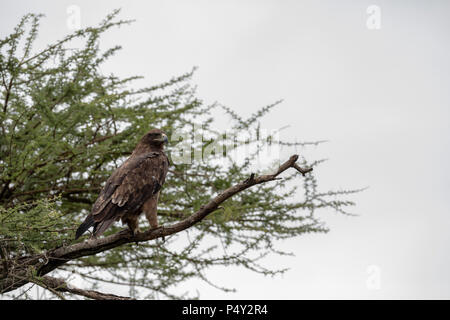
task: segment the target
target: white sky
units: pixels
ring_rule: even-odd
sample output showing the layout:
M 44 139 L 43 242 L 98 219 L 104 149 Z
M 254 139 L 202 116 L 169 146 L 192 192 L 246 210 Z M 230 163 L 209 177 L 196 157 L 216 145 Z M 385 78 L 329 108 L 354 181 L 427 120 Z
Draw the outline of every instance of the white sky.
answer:
M 268 259 L 266 264 L 292 268 L 284 277 L 268 278 L 238 269 L 209 271 L 210 278 L 218 284 L 238 288 L 237 293 L 225 293 L 193 280 L 180 291 L 199 289 L 203 299 L 231 299 L 388 298 L 450 298 L 449 209 L 450 174 L 449 164 L 450 41 L 450 1 L 134 1 L 32 1 L 14 0 L 0 3 L 0 38 L 9 34 L 22 15 L 29 12 L 45 13 L 38 44 L 42 46 L 67 34 L 67 8 L 72 4 L 80 7 L 82 27 L 95 24 L 115 8 L 122 8 L 121 18 L 138 20 L 133 24 L 110 32 L 103 40 L 105 47 L 120 43 L 124 49 L 107 64 L 108 70 L 122 76 L 142 74 L 148 82 L 157 83 L 198 67 L 193 83 L 198 85 L 198 95 L 207 102 L 219 101 L 246 116 L 259 108 L 280 99 L 285 101 L 267 119 L 264 125 L 269 129 L 291 125 L 282 136 L 305 141 L 330 140 L 312 153 L 315 158 L 325 157 L 331 159 L 315 171 L 322 189 L 370 187 L 353 198 L 359 204 L 353 210 L 359 217 L 340 216 L 331 211 L 321 215 L 331 230 L 328 234 L 312 234 L 280 243 L 285 249 L 295 252 L 295 257 Z M 369 30 L 366 25 L 368 5 L 377 5 L 381 10 L 381 30 Z M 379 271 L 380 287 L 375 290 L 369 285 Z

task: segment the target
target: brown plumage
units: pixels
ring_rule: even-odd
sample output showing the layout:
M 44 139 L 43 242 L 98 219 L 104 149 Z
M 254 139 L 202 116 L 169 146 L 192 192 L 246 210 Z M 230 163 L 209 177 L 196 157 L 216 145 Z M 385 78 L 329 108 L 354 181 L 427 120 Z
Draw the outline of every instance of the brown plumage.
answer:
M 167 141 L 167 136 L 160 129 L 153 129 L 143 136 L 130 157 L 117 169 L 112 174 L 101 191 L 98 198 L 92 208 L 91 212 L 77 230 L 76 235 L 76 239 L 80 237 L 89 227 L 94 226 L 93 236 L 100 236 L 113 222 L 121 220 L 123 224 L 127 224 L 133 233 L 138 232 L 138 219 L 141 213 L 144 211 L 152 229 L 158 227 L 157 216 L 157 203 L 161 187 L 164 183 L 168 169 L 169 161 L 163 149 L 164 145 Z

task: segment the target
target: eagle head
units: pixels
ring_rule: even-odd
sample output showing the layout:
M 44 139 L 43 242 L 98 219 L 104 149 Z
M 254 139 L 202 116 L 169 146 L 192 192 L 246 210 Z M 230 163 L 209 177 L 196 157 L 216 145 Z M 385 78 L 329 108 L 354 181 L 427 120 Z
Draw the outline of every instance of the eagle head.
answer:
M 137 145 L 133 152 L 133 155 L 146 153 L 154 151 L 159 151 L 163 150 L 165 143 L 168 143 L 168 138 L 166 134 L 162 130 L 156 129 L 152 129 L 145 134 Z
M 167 136 L 162 130 L 158 129 L 153 129 L 149 131 L 142 137 L 141 142 L 142 143 L 149 146 L 154 147 L 162 147 L 163 143 L 168 143 L 168 138 Z

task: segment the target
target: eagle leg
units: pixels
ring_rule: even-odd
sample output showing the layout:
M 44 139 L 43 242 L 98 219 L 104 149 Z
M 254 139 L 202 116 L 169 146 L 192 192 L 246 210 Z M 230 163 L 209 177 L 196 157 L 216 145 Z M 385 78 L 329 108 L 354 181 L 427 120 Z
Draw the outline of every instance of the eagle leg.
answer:
M 159 227 L 157 216 L 157 206 L 159 195 L 159 190 L 158 192 L 144 203 L 143 210 L 147 219 L 148 220 L 150 225 L 150 229 L 155 229 Z
M 125 221 L 128 226 L 130 231 L 133 237 L 136 233 L 137 233 L 141 232 L 138 226 L 138 216 L 130 215 L 131 216 L 127 217 L 126 221 Z

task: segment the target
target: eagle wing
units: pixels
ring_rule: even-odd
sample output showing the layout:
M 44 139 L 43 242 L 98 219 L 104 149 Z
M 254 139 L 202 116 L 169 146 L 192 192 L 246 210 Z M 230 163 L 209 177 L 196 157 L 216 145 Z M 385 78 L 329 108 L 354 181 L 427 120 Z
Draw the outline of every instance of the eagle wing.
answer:
M 133 213 L 139 211 L 144 203 L 161 189 L 165 179 L 168 169 L 168 159 L 164 152 L 150 152 L 140 155 L 131 157 L 120 166 L 110 177 L 105 184 L 92 208 L 91 212 L 86 219 L 84 227 L 77 231 L 77 235 L 84 232 L 92 225 L 94 225 L 94 235 L 101 235 L 112 223 L 128 213 Z

